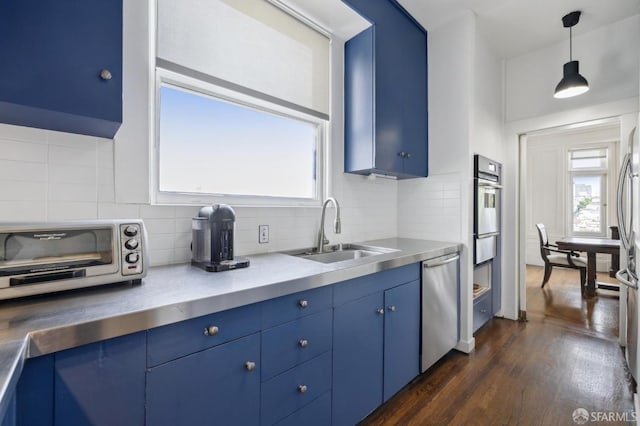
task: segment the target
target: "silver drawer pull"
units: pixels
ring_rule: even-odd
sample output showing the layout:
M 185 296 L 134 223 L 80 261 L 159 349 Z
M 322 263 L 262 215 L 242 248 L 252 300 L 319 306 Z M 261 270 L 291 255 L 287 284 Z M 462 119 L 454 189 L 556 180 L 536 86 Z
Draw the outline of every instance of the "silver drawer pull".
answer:
M 486 309 L 481 309 L 480 312 L 482 313 L 486 313 L 489 311 Z
M 298 392 L 301 393 L 306 393 L 308 389 L 306 385 L 299 385 L 298 388 Z
M 301 308 L 305 308 L 308 307 L 308 301 L 306 300 L 299 300 L 299 302 L 298 303 Z
M 380 308 L 376 310 L 377 314 L 382 315 L 384 315 L 385 312 L 384 309 Z
M 245 366 L 246 370 L 250 372 L 254 370 L 256 366 L 255 362 L 249 361 L 248 360 L 245 364 Z
M 396 307 L 393 305 L 392 305 L 388 307 L 388 309 L 390 312 L 394 312 L 396 311 Z
M 298 343 L 301 348 L 306 348 L 308 345 L 308 340 L 306 339 L 300 339 Z
M 206 327 L 204 330 L 204 334 L 207 336 L 214 336 L 218 334 L 219 332 L 219 327 L 213 325 Z
M 107 81 L 112 79 L 112 75 L 110 71 L 107 69 L 102 69 L 100 72 L 100 78 L 103 80 Z

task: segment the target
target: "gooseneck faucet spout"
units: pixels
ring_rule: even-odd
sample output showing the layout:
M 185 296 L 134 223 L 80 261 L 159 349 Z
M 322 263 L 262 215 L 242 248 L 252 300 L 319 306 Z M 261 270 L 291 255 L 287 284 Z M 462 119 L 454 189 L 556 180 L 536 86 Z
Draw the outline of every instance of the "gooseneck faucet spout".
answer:
M 335 209 L 334 230 L 335 234 L 340 234 L 341 232 L 340 207 L 338 201 L 332 197 L 328 197 L 324 202 L 322 206 L 320 225 L 316 247 L 316 251 L 319 253 L 323 253 L 324 249 L 324 245 L 329 243 L 325 236 L 324 228 L 325 216 L 327 206 L 330 202 L 334 204 Z

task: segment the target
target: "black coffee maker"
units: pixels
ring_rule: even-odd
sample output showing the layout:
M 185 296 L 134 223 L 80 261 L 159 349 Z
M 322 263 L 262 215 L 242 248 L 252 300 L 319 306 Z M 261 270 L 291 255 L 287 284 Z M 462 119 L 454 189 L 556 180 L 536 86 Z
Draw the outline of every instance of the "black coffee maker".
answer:
M 223 204 L 218 204 L 201 208 L 197 217 L 192 219 L 192 259 L 191 264 L 211 272 L 215 272 L 241 268 L 249 266 L 249 260 L 244 258 L 234 258 L 234 239 L 235 213 L 229 205 Z

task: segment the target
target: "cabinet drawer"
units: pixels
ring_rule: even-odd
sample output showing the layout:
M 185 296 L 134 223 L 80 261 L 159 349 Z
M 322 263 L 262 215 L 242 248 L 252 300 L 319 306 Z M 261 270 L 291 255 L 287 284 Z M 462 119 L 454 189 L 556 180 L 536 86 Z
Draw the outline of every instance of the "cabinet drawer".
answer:
M 349 280 L 334 285 L 334 306 L 338 306 L 353 300 L 360 298 L 412 281 L 419 279 L 421 271 L 420 263 L 416 263 L 408 265 Z
M 302 425 L 307 426 L 325 426 L 331 424 L 331 395 L 329 391 L 306 406 L 280 421 L 276 423 L 276 426 L 298 426 Z
M 150 367 L 236 339 L 260 331 L 260 304 L 253 304 L 168 325 L 149 330 L 148 335 L 147 364 Z M 205 334 L 205 330 L 211 327 L 217 327 L 217 333 Z
M 329 308 L 324 311 L 295 320 L 262 332 L 262 380 L 266 380 L 296 365 L 311 359 L 331 349 L 332 331 L 332 312 Z
M 492 303 L 491 290 L 483 295 L 477 300 L 474 301 L 473 310 L 473 329 L 474 333 L 483 325 L 493 316 L 492 309 Z
M 266 329 L 283 323 L 315 313 L 327 308 L 331 307 L 332 299 L 332 286 L 326 286 L 309 290 L 288 295 L 267 301 L 263 302 L 262 315 L 262 329 Z
M 310 403 L 321 395 L 330 390 L 331 386 L 331 352 L 327 352 L 313 359 L 267 381 L 262 384 L 261 411 L 262 425 L 271 425 Z

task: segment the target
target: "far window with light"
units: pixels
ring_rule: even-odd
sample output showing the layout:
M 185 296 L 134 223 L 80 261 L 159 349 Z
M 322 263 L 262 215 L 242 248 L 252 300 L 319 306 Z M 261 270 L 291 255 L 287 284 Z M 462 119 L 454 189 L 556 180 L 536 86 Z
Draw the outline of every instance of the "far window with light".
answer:
M 571 220 L 570 227 L 572 235 L 597 236 L 606 236 L 607 219 L 606 215 L 607 197 L 607 185 L 609 162 L 609 148 L 581 149 L 569 150 L 570 193 L 571 197 Z
M 329 38 L 309 22 L 265 0 L 181 0 L 157 0 L 156 89 L 155 93 L 156 117 L 154 179 L 156 202 L 196 204 L 220 202 L 250 205 L 316 205 L 322 196 L 323 154 L 329 119 Z

